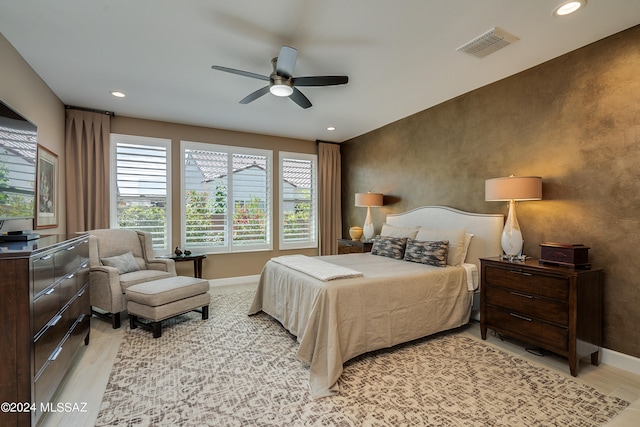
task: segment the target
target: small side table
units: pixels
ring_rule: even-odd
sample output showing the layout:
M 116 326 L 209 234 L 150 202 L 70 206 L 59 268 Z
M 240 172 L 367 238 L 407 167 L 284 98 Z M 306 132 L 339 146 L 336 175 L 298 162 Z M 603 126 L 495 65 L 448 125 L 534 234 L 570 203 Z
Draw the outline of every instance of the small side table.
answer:
M 193 253 L 189 255 L 179 255 L 181 256 L 173 255 L 167 255 L 159 256 L 159 258 L 170 259 L 174 260 L 176 262 L 193 261 L 194 265 L 194 278 L 202 278 L 202 260 L 206 258 L 206 254 L 195 254 Z
M 338 254 L 361 253 L 371 252 L 373 241 L 365 242 L 360 240 L 342 239 L 338 239 Z

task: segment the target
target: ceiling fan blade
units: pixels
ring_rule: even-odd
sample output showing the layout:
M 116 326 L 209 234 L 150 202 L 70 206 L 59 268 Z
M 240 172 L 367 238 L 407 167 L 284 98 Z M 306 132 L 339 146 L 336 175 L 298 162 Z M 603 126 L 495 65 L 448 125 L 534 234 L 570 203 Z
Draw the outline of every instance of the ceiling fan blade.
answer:
M 214 66 L 210 67 L 215 70 L 226 72 L 247 77 L 253 78 L 266 81 L 269 81 L 269 77 L 254 73 L 236 69 L 214 65 Z
M 280 53 L 277 59 L 276 69 L 276 73 L 281 76 L 292 77 L 296 62 L 297 56 L 297 49 L 287 46 L 282 46 Z
M 247 104 L 255 100 L 269 92 L 269 86 L 264 86 L 266 87 L 261 88 L 250 94 L 244 98 L 238 103 L 242 104 Z
M 294 85 L 299 86 L 326 86 L 348 84 L 348 76 L 311 76 L 309 77 L 298 77 L 293 79 Z
M 302 108 L 306 109 L 312 106 L 311 102 L 310 101 L 304 94 L 294 87 L 293 92 L 289 97 L 291 99 Z

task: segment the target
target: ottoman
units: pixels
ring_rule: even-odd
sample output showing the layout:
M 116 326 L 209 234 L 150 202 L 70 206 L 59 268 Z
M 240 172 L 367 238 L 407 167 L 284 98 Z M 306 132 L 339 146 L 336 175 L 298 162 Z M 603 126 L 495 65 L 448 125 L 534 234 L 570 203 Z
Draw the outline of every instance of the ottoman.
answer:
M 181 276 L 176 276 L 142 283 L 128 287 L 125 292 L 128 301 L 127 308 L 129 315 L 131 330 L 139 326 L 152 330 L 154 338 L 158 338 L 162 335 L 161 324 L 163 320 L 191 311 L 201 312 L 203 321 L 207 319 L 210 300 L 208 280 Z M 139 317 L 149 320 L 149 323 L 140 322 Z

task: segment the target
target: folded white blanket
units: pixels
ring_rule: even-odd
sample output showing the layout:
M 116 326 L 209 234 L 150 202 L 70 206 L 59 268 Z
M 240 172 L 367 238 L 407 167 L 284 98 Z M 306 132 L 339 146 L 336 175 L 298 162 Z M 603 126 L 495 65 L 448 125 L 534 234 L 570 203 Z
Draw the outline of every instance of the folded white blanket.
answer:
M 302 255 L 289 255 L 271 258 L 270 260 L 306 274 L 323 281 L 327 281 L 344 278 L 362 277 L 363 273 L 349 268 L 329 263 L 315 258 Z

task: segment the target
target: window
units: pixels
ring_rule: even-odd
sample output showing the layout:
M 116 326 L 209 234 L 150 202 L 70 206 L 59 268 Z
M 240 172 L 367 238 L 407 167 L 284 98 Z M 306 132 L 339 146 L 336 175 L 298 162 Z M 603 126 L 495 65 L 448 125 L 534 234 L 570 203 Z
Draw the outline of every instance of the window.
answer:
M 272 176 L 272 151 L 182 141 L 181 145 L 182 161 L 182 216 L 184 247 L 209 252 L 234 252 L 272 249 L 272 192 L 271 188 Z
M 280 157 L 280 245 L 280 249 L 288 249 L 317 247 L 317 160 L 317 156 L 308 154 L 281 152 Z
M 154 250 L 163 251 L 169 250 L 170 230 L 170 214 L 171 200 L 167 185 L 170 181 L 170 140 L 123 135 L 111 134 L 111 145 L 112 169 L 112 193 L 117 196 L 111 200 L 111 228 L 133 229 L 150 232 L 152 236 Z

